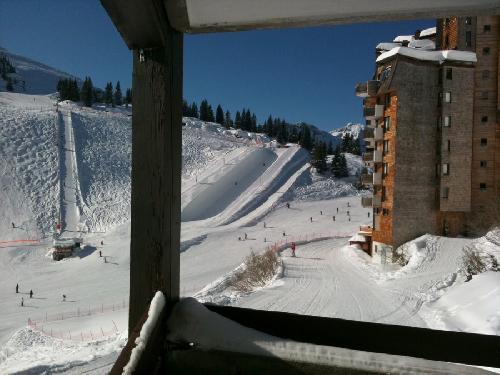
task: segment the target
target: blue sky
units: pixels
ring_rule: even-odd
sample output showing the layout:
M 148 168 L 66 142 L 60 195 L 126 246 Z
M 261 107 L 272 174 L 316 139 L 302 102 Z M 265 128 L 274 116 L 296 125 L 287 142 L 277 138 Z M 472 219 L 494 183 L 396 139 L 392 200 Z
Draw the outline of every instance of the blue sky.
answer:
M 395 35 L 412 34 L 415 30 L 434 26 L 434 20 L 423 20 L 391 23 L 361 24 L 319 28 L 274 30 L 186 36 L 184 42 L 184 97 L 189 101 L 199 102 L 205 97 L 214 107 L 219 103 L 233 114 L 242 107 L 251 108 L 261 122 L 270 114 L 284 118 L 291 122 L 306 121 L 327 130 L 342 126 L 346 123 L 362 121 L 360 98 L 354 97 L 354 84 L 372 77 L 374 66 L 374 46 L 381 41 L 391 41 Z M 131 87 L 132 56 L 97 0 L 0 0 L 0 45 L 12 52 L 26 56 L 80 77 L 90 75 L 96 85 L 103 87 L 107 81 L 121 81 L 122 88 Z

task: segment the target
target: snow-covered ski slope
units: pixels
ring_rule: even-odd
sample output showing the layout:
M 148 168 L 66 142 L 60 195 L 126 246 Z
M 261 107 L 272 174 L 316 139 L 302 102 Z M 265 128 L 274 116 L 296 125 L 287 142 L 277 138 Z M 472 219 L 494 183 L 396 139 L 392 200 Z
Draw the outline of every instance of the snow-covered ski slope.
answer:
M 63 72 L 39 62 L 23 56 L 12 53 L 0 46 L 0 54 L 7 57 L 16 70 L 16 73 L 11 76 L 18 81 L 14 86 L 15 92 L 19 92 L 26 94 L 46 95 L 55 92 L 58 80 L 67 78 L 74 79 L 81 85 L 81 79 L 74 77 L 67 73 Z M 0 78 L 0 89 L 5 91 L 6 82 Z

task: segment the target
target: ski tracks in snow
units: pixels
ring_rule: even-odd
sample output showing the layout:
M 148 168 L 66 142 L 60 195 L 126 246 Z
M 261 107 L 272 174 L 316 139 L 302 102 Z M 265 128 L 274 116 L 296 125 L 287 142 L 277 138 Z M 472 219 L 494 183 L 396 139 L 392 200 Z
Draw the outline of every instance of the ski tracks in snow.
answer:
M 266 310 L 283 311 L 307 315 L 323 316 L 395 324 L 400 324 L 425 327 L 425 323 L 401 301 L 396 294 L 380 286 L 362 270 L 356 266 L 345 252 L 351 250 L 345 247 L 345 239 L 333 239 L 310 244 L 297 248 L 297 258 L 290 257 L 286 251 L 283 255 L 284 272 L 281 283 L 274 287 L 259 291 L 241 299 L 238 303 L 239 306 Z

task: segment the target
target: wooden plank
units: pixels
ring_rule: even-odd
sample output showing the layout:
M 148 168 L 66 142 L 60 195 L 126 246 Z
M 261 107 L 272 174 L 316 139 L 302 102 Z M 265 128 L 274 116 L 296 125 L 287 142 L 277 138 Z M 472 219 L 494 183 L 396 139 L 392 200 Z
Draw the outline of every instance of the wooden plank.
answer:
M 446 331 L 394 325 L 301 315 L 281 312 L 265 311 L 205 304 L 208 309 L 250 328 L 279 337 L 307 343 L 351 349 L 370 352 L 407 356 L 432 360 L 493 367 L 500 367 L 500 357 L 497 352 L 500 347 L 500 337 L 498 336 Z
M 161 20 L 158 20 L 158 14 L 162 14 L 158 10 L 158 0 L 101 0 L 102 5 L 110 17 L 129 49 L 150 48 L 160 47 L 165 45 L 163 34 L 166 29 L 161 27 Z
M 181 162 L 182 80 L 183 36 L 170 28 L 167 23 L 165 27 L 167 40 L 165 47 L 146 50 L 142 52 L 134 51 L 133 74 L 132 160 L 131 235 L 131 250 L 129 332 L 133 329 L 158 289 L 166 295 L 168 307 L 179 298 L 179 269 Z

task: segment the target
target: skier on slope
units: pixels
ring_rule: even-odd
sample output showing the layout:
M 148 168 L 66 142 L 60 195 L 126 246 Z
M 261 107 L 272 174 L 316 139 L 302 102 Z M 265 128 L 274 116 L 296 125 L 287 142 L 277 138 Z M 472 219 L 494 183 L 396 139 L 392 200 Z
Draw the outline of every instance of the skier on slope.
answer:
M 29 295 L 30 295 L 30 299 L 33 298 L 33 292 L 31 289 Z
M 292 257 L 296 257 L 295 250 L 296 250 L 296 246 L 295 242 L 292 242 L 291 246 L 292 256 Z
M 17 282 L 16 287 L 16 293 L 19 293 L 19 285 Z

